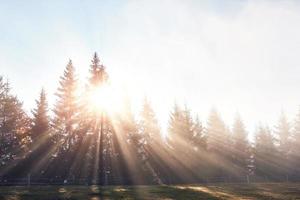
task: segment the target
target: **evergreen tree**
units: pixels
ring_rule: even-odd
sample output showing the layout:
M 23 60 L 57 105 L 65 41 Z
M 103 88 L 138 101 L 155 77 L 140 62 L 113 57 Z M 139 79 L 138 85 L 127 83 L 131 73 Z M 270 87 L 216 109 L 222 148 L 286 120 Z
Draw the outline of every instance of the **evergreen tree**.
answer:
M 155 114 L 148 100 L 146 99 L 145 98 L 143 108 L 141 114 L 141 119 L 139 125 L 140 131 L 142 134 L 144 139 L 144 143 L 152 143 L 161 144 L 162 142 L 162 137 L 159 125 L 155 116 Z
M 277 158 L 277 153 L 276 148 L 274 142 L 274 138 L 271 133 L 270 129 L 268 127 L 264 127 L 260 125 L 257 131 L 255 139 L 254 160 L 255 170 L 255 174 L 260 177 L 264 179 L 271 179 L 276 176 L 278 168 L 276 160 Z
M 15 174 L 19 172 L 19 175 L 24 177 L 29 174 L 34 178 L 38 178 L 43 176 L 45 166 L 44 166 L 46 158 L 47 160 L 50 156 L 52 142 L 51 142 L 49 130 L 50 130 L 50 121 L 49 117 L 47 113 L 48 111 L 48 107 L 46 98 L 46 94 L 44 89 L 42 89 L 38 100 L 36 100 L 36 108 L 32 110 L 33 118 L 32 120 L 30 133 L 31 139 L 30 151 L 26 152 L 26 158 L 23 159 L 22 162 L 19 162 L 13 173 Z
M 291 168 L 293 169 L 289 170 L 293 173 L 294 176 L 299 177 L 300 177 L 300 138 L 300 107 L 299 107 L 294 124 L 294 125 L 291 137 L 291 147 L 290 152 Z
M 141 135 L 142 141 L 142 153 L 144 154 L 145 160 L 146 169 L 150 175 L 148 175 L 154 183 L 161 183 L 160 174 L 163 173 L 164 167 L 162 162 L 161 153 L 163 153 L 164 144 L 163 141 L 161 132 L 154 112 L 148 100 L 145 97 L 143 108 L 141 114 L 141 119 L 139 123 L 139 130 Z M 161 148 L 157 150 L 157 146 L 160 146 Z
M 29 129 L 30 121 L 28 117 L 22 108 L 22 103 L 18 100 L 16 96 L 12 95 L 10 91 L 9 83 L 4 81 L 2 76 L 0 78 L 0 166 L 6 165 L 10 161 L 20 159 L 20 156 L 27 150 L 28 144 L 30 140 L 28 133 Z
M 223 121 L 216 110 L 214 108 L 210 113 L 207 125 L 208 148 L 210 151 L 215 152 L 224 153 L 224 149 L 228 149 L 229 139 L 228 131 Z
M 278 140 L 278 146 L 280 153 L 282 153 L 284 157 L 288 158 L 287 157 L 290 149 L 290 139 L 291 135 L 290 128 L 291 130 L 290 125 L 284 113 L 282 111 L 280 118 L 278 122 L 278 124 L 275 128 L 275 132 Z
M 207 137 L 205 133 L 205 129 L 200 121 L 198 115 L 194 123 L 193 132 L 193 143 L 195 150 L 200 151 L 198 150 L 204 151 L 202 150 L 207 150 Z
M 42 89 L 38 100 L 36 100 L 36 106 L 37 106 L 32 112 L 33 116 L 33 120 L 31 132 L 31 137 L 33 141 L 34 143 L 35 141 L 35 139 L 39 137 L 48 131 L 50 126 L 50 122 L 48 114 L 48 104 L 46 98 L 46 94 L 44 89 Z
M 124 103 L 124 109 L 121 115 L 119 125 L 120 126 L 119 137 L 121 141 L 124 145 L 123 149 L 124 155 L 126 162 L 127 175 L 125 183 L 130 184 L 143 184 L 147 183 L 147 179 L 148 179 L 146 171 L 145 162 L 146 158 L 145 153 L 142 134 L 140 134 L 138 129 L 138 124 L 133 113 L 132 114 L 131 104 L 127 96 Z
M 61 142 L 62 146 L 60 147 L 64 150 L 69 149 L 75 141 L 76 141 L 77 137 L 75 133 L 75 129 L 78 124 L 78 117 L 77 119 L 78 111 L 78 102 L 76 94 L 77 90 L 77 81 L 75 77 L 75 67 L 74 69 L 71 59 L 65 69 L 63 76 L 60 77 L 60 86 L 56 94 L 57 98 L 57 101 L 55 105 L 54 112 L 55 115 L 53 121 L 53 126 L 56 133 L 55 137 L 57 142 Z
M 76 157 L 79 141 L 81 137 L 77 129 L 79 124 L 78 117 L 78 110 L 79 112 L 77 93 L 77 80 L 75 76 L 75 69 L 71 60 L 70 59 L 64 71 L 64 75 L 60 77 L 60 85 L 56 93 L 57 99 L 54 109 L 54 117 L 52 121 L 53 130 L 54 132 L 52 137 L 53 143 L 53 162 L 50 169 L 48 171 L 48 176 L 53 177 L 55 174 L 57 178 L 62 178 L 66 179 L 70 176 L 74 176 L 70 170 L 73 162 Z
M 298 149 L 300 154 L 300 105 L 299 108 L 298 113 L 295 120 L 295 122 L 293 134 L 293 138 L 295 142 L 295 146 L 297 146 L 297 151 Z
M 140 135 L 138 129 L 138 124 L 132 111 L 131 107 L 131 103 L 128 97 L 126 97 L 125 100 L 124 105 L 124 109 L 122 113 L 121 118 L 122 124 L 121 122 L 122 130 L 126 132 L 125 133 L 126 137 L 132 142 L 133 141 L 137 141 L 135 142 L 140 143 L 141 139 L 141 137 L 136 135 Z
M 183 123 L 182 124 L 182 138 L 185 140 L 187 144 L 192 145 L 193 145 L 195 135 L 194 132 L 194 123 L 193 119 L 191 115 L 190 109 L 185 105 L 185 107 L 182 114 Z
M 236 169 L 236 174 L 239 175 L 244 175 L 249 173 L 250 157 L 251 159 L 250 145 L 247 138 L 248 133 L 246 132 L 244 124 L 239 115 L 238 115 L 235 120 L 234 124 L 233 125 L 233 149 L 232 151 L 233 161 L 235 165 Z
M 184 107 L 186 108 L 182 109 L 176 104 L 175 103 L 174 108 L 174 109 L 170 116 L 169 125 L 169 142 L 175 150 L 181 151 L 189 154 L 192 149 L 193 151 L 195 139 L 195 135 L 194 130 L 195 132 L 194 122 L 189 109 L 188 110 L 187 106 Z
M 105 184 L 106 170 L 108 166 L 108 162 L 104 162 L 109 160 L 108 146 L 103 145 L 107 145 L 109 134 L 109 129 L 107 121 L 108 119 L 106 114 L 102 109 L 99 113 L 99 110 L 95 109 L 90 114 L 89 119 L 90 117 L 90 122 L 89 126 L 91 131 L 92 143 L 90 146 L 90 156 L 95 158 L 89 162 L 94 163 L 91 170 L 92 172 L 91 176 L 93 177 L 93 183 Z M 95 92 L 105 84 L 107 83 L 107 74 L 104 67 L 101 63 L 97 53 L 95 53 L 91 62 L 90 69 L 90 76 L 88 88 L 89 96 L 94 95 Z
M 90 69 L 90 74 L 91 74 L 89 82 L 90 82 L 90 86 L 95 87 L 96 87 L 106 82 L 107 82 L 108 78 L 108 74 L 106 73 L 104 65 L 103 66 L 100 62 L 100 60 L 96 52 L 95 51 L 93 58 L 91 62 L 92 62 Z
M 89 109 L 87 119 L 88 129 L 90 140 L 88 155 L 92 158 L 88 162 L 92 164 L 89 167 L 92 172 L 90 175 L 93 179 L 93 183 L 97 183 L 103 185 L 112 184 L 116 184 L 116 177 L 122 172 L 119 167 L 124 165 L 124 161 L 123 156 L 125 155 L 121 151 L 123 141 L 119 141 L 119 137 L 116 132 L 116 127 L 115 127 L 111 117 L 103 107 L 99 109 Z M 101 89 L 109 85 L 108 76 L 105 67 L 101 64 L 97 53 L 95 53 L 92 62 L 90 72 L 90 76 L 89 83 L 87 87 L 87 96 L 90 97 L 96 93 L 94 92 L 101 92 Z M 88 109 L 92 106 L 87 105 Z M 104 95 L 102 98 L 106 98 Z
M 172 148 L 176 148 L 178 141 L 179 140 L 181 136 L 181 132 L 182 126 L 181 124 L 183 120 L 182 117 L 182 111 L 178 105 L 176 104 L 174 104 L 174 106 L 173 110 L 170 115 L 168 130 L 168 142 L 171 146 Z
M 174 160 L 169 160 L 169 165 L 171 165 L 173 171 L 176 175 L 173 174 L 173 182 L 191 182 L 197 180 L 197 170 L 194 170 L 192 166 L 196 166 L 197 165 L 194 159 L 195 157 L 195 126 L 190 111 L 186 106 L 182 110 L 176 103 L 170 116 L 168 131 L 168 143 L 172 147 L 170 154 L 172 154 Z
M 275 128 L 275 133 L 277 137 L 278 145 L 279 157 L 277 161 L 277 163 L 281 168 L 281 174 L 287 176 L 290 170 L 289 171 L 290 165 L 290 150 L 291 143 L 290 138 L 291 140 L 291 134 L 290 130 L 291 130 L 289 123 L 284 113 L 282 112 L 278 122 L 278 124 Z
M 209 117 L 207 125 L 208 148 L 208 150 L 210 153 L 212 159 L 211 160 L 212 164 L 211 162 L 212 168 L 211 166 L 212 175 L 218 177 L 222 177 L 231 173 L 233 173 L 233 169 L 231 165 L 231 138 L 229 130 L 225 125 L 225 124 L 215 109 L 213 109 L 210 114 Z

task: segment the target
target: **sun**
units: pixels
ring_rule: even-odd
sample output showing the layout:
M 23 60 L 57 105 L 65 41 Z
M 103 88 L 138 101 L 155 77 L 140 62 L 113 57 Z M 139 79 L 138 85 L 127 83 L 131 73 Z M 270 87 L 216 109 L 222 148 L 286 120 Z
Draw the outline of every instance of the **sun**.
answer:
M 90 99 L 90 106 L 91 106 L 96 109 L 100 111 L 103 110 L 108 110 L 109 108 L 109 103 L 111 100 L 111 92 L 110 92 L 108 87 L 106 86 L 100 86 L 102 87 L 98 87 L 94 88 L 91 92 Z
M 94 111 L 99 113 L 104 112 L 110 114 L 115 114 L 121 111 L 122 110 L 123 100 L 122 96 L 120 92 L 117 88 L 112 87 L 111 85 L 105 84 L 104 85 L 98 86 L 94 88 L 90 91 L 89 100 L 89 105 L 90 109 Z

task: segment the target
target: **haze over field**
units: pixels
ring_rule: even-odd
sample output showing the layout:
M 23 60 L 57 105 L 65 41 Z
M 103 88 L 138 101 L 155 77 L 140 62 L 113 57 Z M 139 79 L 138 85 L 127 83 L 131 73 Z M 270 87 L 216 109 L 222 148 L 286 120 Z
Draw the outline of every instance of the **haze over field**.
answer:
M 155 1 L 103 1 L 99 2 L 71 1 L 36 2 L 30 3 L 23 1 L 2 1 L 0 8 L 0 69 L 0 73 L 11 80 L 13 90 L 24 102 L 25 108 L 29 111 L 35 104 L 33 97 L 37 97 L 43 84 L 49 95 L 50 106 L 54 103 L 54 93 L 58 86 L 57 76 L 60 76 L 70 58 L 72 59 L 80 80 L 86 80 L 89 68 L 91 55 L 97 50 L 113 82 L 128 92 L 137 113 L 145 95 L 149 96 L 162 126 L 165 128 L 170 110 L 175 100 L 181 104 L 185 103 L 204 120 L 213 105 L 217 108 L 226 122 L 230 124 L 238 111 L 244 120 L 249 130 L 253 130 L 260 120 L 273 126 L 281 111 L 285 111 L 291 121 L 296 114 L 300 97 L 298 90 L 299 83 L 300 63 L 298 52 L 300 52 L 300 3 L 296 1 L 211 1 Z

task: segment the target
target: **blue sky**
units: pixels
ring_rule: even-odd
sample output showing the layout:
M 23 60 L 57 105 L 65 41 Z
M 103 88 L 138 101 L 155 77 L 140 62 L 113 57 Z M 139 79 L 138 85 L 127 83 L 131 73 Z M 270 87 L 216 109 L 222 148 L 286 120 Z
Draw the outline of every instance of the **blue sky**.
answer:
M 145 95 L 149 96 L 163 126 L 167 121 L 169 111 L 175 101 L 187 105 L 205 121 L 212 106 L 218 109 L 226 122 L 230 125 L 236 113 L 240 113 L 251 132 L 259 122 L 268 123 L 272 127 L 276 121 L 281 110 L 285 110 L 291 121 L 297 110 L 300 96 L 299 87 L 300 61 L 299 57 L 300 47 L 300 7 L 298 1 L 220 1 L 172 0 L 134 1 L 127 1 L 2 1 L 0 7 L 0 74 L 8 78 L 16 94 L 22 99 L 27 110 L 32 108 L 42 86 L 48 90 L 50 105 L 55 101 L 53 94 L 58 85 L 58 79 L 70 57 L 73 61 L 80 79 L 85 80 L 93 52 L 97 51 L 111 76 L 112 80 L 128 90 L 136 106 L 135 111 L 139 110 L 141 101 Z

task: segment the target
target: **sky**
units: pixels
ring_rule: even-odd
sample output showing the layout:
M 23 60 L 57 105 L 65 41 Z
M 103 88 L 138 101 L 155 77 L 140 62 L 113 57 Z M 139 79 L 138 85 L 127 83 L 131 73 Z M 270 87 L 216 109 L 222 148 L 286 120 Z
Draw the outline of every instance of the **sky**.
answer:
M 273 128 L 283 110 L 292 123 L 300 104 L 300 94 L 299 90 L 300 78 L 300 2 L 285 0 L 255 0 L 251 1 L 241 0 L 202 0 L 151 0 L 105 1 L 88 0 L 66 1 L 62 0 L 44 1 L 8 1 L 0 0 L 0 74 L 9 80 L 14 93 L 23 101 L 25 110 L 30 111 L 35 105 L 35 100 L 43 86 L 47 91 L 50 105 L 55 102 L 54 93 L 58 86 L 58 82 L 69 59 L 72 59 L 80 80 L 85 81 L 88 73 L 91 58 L 94 52 L 98 53 L 110 76 L 111 82 L 116 83 L 128 92 L 134 105 L 134 111 L 138 113 L 145 95 L 150 99 L 162 126 L 165 131 L 169 114 L 175 102 L 181 105 L 186 105 L 205 123 L 212 107 L 217 109 L 226 123 L 231 126 L 237 112 L 241 115 L 249 132 L 253 132 L 259 123 L 266 124 Z

